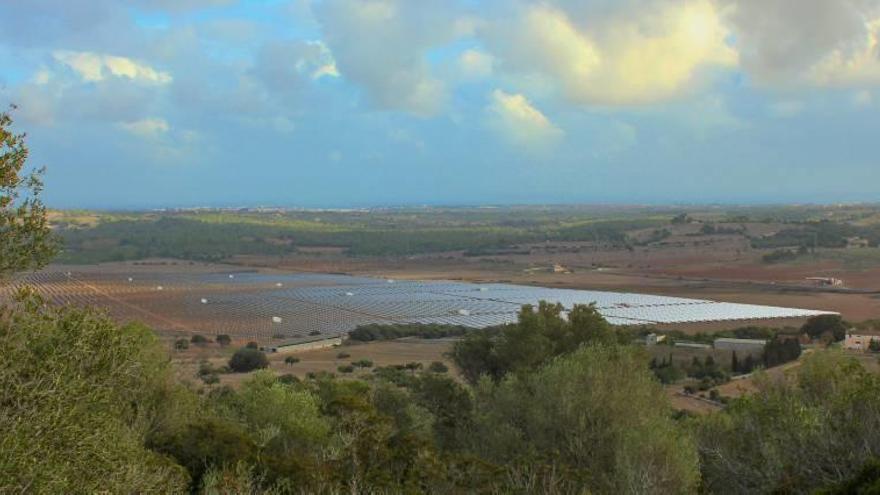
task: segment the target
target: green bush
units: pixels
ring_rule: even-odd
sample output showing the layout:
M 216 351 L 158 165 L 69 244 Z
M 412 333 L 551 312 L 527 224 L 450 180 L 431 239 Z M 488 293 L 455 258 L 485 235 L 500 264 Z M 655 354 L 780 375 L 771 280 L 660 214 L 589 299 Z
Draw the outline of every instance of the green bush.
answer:
M 434 373 L 444 373 L 448 372 L 448 367 L 442 362 L 438 361 L 434 361 L 429 365 L 428 370 Z
M 229 368 L 233 371 L 239 373 L 244 373 L 268 367 L 269 363 L 268 359 L 264 353 L 256 349 L 246 347 L 237 350 L 229 360 Z

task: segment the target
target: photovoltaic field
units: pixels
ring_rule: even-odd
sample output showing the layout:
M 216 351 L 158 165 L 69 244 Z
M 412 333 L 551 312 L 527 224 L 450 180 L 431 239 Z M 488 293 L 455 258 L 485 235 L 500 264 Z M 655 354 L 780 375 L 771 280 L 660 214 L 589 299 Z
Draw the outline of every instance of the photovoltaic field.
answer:
M 8 298 L 18 286 L 30 285 L 52 303 L 103 306 L 114 318 L 124 321 L 139 320 L 164 333 L 213 335 L 226 334 L 243 339 L 266 340 L 275 339 L 292 340 L 337 335 L 364 324 L 423 323 L 450 324 L 478 328 L 513 322 L 521 306 L 542 301 L 557 302 L 569 309 L 576 304 L 594 304 L 609 322 L 616 325 L 646 325 L 803 318 L 826 313 L 821 311 L 720 302 L 630 293 L 545 288 L 502 284 L 475 284 L 456 282 L 399 281 L 375 278 L 328 274 L 274 274 L 251 272 L 227 272 L 134 270 L 130 273 L 85 269 L 76 271 L 43 271 L 23 277 L 0 289 L 0 298 Z

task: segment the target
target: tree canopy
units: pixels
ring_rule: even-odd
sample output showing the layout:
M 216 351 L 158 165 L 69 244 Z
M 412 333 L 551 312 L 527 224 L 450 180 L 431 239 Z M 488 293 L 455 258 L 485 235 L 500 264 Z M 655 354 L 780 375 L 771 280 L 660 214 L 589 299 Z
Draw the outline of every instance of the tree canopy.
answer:
M 41 174 L 43 169 L 27 170 L 26 165 L 29 152 L 25 142 L 25 134 L 16 134 L 11 128 L 13 122 L 11 112 L 1 112 L 0 117 L 0 278 L 24 270 L 40 268 L 50 261 L 57 251 L 57 243 L 49 227 L 46 209 L 40 199 L 42 189 Z

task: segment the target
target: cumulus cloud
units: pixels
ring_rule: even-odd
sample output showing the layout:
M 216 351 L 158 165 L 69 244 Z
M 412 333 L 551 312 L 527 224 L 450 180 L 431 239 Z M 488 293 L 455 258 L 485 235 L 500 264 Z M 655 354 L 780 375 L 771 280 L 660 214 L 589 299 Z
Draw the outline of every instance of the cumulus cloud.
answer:
M 255 73 L 270 89 L 279 90 L 289 90 L 299 86 L 309 79 L 318 79 L 324 77 L 338 77 L 338 72 L 335 60 L 326 45 L 319 41 L 308 41 L 291 40 L 270 42 L 264 45 L 257 56 L 255 67 Z
M 876 0 L 722 0 L 730 19 L 741 55 L 743 67 L 758 80 L 764 83 L 785 84 L 792 82 L 806 82 L 824 85 L 880 81 L 880 68 L 878 38 L 880 31 L 880 3 Z
M 612 4 L 599 2 L 603 8 L 594 8 L 586 16 L 578 8 L 578 2 L 551 2 L 521 6 L 514 17 L 487 24 L 483 33 L 493 53 L 499 56 L 503 67 L 512 71 L 546 77 L 559 86 L 566 97 L 578 103 L 617 104 L 650 103 L 675 96 L 690 86 L 698 77 L 701 70 L 708 67 L 730 67 L 737 63 L 737 54 L 727 42 L 728 35 L 717 6 L 708 0 L 691 0 L 683 2 L 650 1 L 638 3 L 622 2 L 616 7 Z
M 496 89 L 491 95 L 489 104 L 487 108 L 489 126 L 511 143 L 533 150 L 542 150 L 558 143 L 564 137 L 564 132 L 555 125 L 522 94 L 512 94 Z
M 155 138 L 169 132 L 170 127 L 167 121 L 161 118 L 147 118 L 135 121 L 119 123 L 119 127 L 128 132 L 136 136 L 143 138 Z
M 408 0 L 327 0 L 316 6 L 316 15 L 323 28 L 324 38 L 335 57 L 339 74 L 362 87 L 374 103 L 383 108 L 404 110 L 421 115 L 433 115 L 443 107 L 447 98 L 447 88 L 444 82 L 432 74 L 426 53 L 431 48 L 445 44 L 459 34 L 463 24 L 457 18 L 452 3 L 445 0 L 426 0 L 415 2 Z
M 91 52 L 84 52 L 59 50 L 52 53 L 55 60 L 69 67 L 85 81 L 90 82 L 100 82 L 109 77 L 116 77 L 158 84 L 166 84 L 172 82 L 172 76 L 167 72 L 157 70 L 147 64 L 135 61 L 129 58 Z

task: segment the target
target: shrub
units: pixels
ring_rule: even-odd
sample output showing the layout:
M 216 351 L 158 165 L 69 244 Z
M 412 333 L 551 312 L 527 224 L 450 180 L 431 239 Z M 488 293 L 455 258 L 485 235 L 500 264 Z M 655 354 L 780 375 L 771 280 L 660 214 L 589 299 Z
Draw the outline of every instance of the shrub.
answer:
M 247 343 L 245 347 L 251 349 L 259 349 L 259 346 L 257 342 L 251 341 Z
M 343 365 L 345 366 L 340 366 L 336 369 L 341 373 L 349 374 L 354 372 L 354 367 L 350 365 Z
M 183 338 L 181 338 L 176 340 L 174 344 L 174 348 L 177 350 L 185 350 L 189 348 L 189 341 Z
M 209 340 L 205 337 L 199 334 L 195 334 L 190 338 L 190 342 L 193 344 L 198 345 L 205 345 L 209 343 Z
M 840 315 L 819 315 L 811 318 L 801 327 L 801 331 L 807 334 L 813 339 L 817 339 L 826 334 L 832 335 L 835 341 L 839 341 L 844 340 L 847 329 L 847 325 L 843 320 Z
M 442 362 L 438 361 L 434 361 L 429 365 L 428 370 L 434 373 L 444 373 L 448 372 L 448 367 Z
M 350 354 L 346 352 L 339 352 L 336 357 L 338 358 L 336 359 L 346 359 L 350 357 Z
M 216 336 L 215 340 L 220 346 L 225 347 L 231 344 L 231 339 L 229 335 L 225 334 L 221 334 Z
M 351 363 L 353 366 L 360 368 L 369 368 L 373 367 L 373 363 L 371 360 L 367 359 L 360 359 L 362 360 L 355 361 Z
M 213 385 L 219 383 L 220 380 L 218 375 L 215 373 L 207 373 L 209 374 L 200 375 L 200 379 L 207 385 Z
M 240 373 L 244 373 L 268 367 L 269 363 L 268 359 L 264 353 L 258 350 L 247 347 L 246 348 L 238 349 L 229 361 L 229 366 L 232 371 Z
M 286 365 L 292 365 L 300 362 L 300 358 L 293 356 L 287 356 L 284 361 Z

